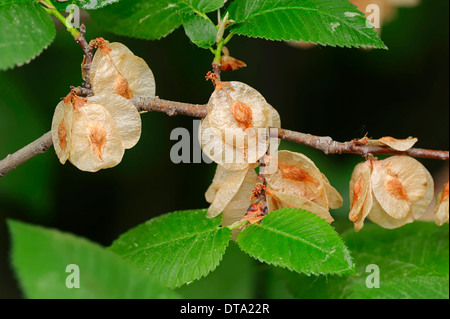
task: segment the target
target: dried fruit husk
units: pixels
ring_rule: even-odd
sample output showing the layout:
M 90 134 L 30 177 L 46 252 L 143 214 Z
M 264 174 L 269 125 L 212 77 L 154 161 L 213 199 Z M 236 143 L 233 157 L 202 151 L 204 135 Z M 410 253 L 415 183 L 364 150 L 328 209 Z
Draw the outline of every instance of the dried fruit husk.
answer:
M 432 202 L 434 194 L 434 182 L 432 177 L 428 170 L 424 168 L 427 180 L 426 192 L 425 192 L 424 196 L 417 201 L 411 204 L 411 211 L 412 215 L 416 220 L 420 218 L 426 211 L 431 202 Z
M 373 192 L 378 201 L 385 211 L 392 217 L 396 219 L 403 219 L 411 214 L 411 205 L 423 197 L 427 190 L 427 179 L 426 170 L 420 162 L 408 156 L 393 156 L 381 161 L 373 161 L 373 171 L 371 177 Z
M 435 211 L 435 221 L 438 226 L 442 226 L 444 224 L 449 221 L 449 183 L 448 181 L 440 193 L 437 195 Z
M 120 163 L 124 154 L 123 141 L 117 129 L 113 118 L 106 108 L 99 104 L 89 103 L 84 106 L 74 111 L 73 125 L 72 130 L 72 140 L 69 159 L 71 163 L 81 170 L 91 172 L 95 172 L 101 169 L 113 167 Z
M 227 226 L 239 221 L 243 218 L 246 213 L 248 209 L 252 204 L 252 194 L 254 189 L 257 182 L 257 175 L 254 169 L 252 168 L 248 170 L 243 182 L 240 186 L 236 194 L 224 209 L 222 213 L 222 226 Z
M 425 212 L 431 201 L 434 193 L 434 183 L 431 174 L 415 159 L 405 156 L 393 156 L 381 161 L 373 160 L 358 164 L 355 168 L 350 184 L 350 192 L 351 210 L 348 218 L 355 223 L 355 230 L 359 231 L 364 225 L 364 219 L 366 218 L 385 228 L 391 229 L 400 227 L 417 219 Z
M 256 163 L 260 158 L 264 156 L 269 147 L 269 131 L 265 128 L 272 127 L 280 127 L 281 123 L 279 115 L 275 109 L 269 105 L 261 94 L 246 84 L 239 82 L 230 82 L 223 84 L 223 89 L 216 89 L 212 95 L 207 106 L 208 114 L 203 120 L 199 132 L 199 138 L 204 152 L 218 164 L 230 170 L 243 170 L 247 165 Z M 215 152 L 211 152 L 213 148 Z
M 105 55 L 101 49 L 95 53 L 91 69 L 91 80 L 92 90 L 96 95 L 101 94 L 118 94 L 128 99 L 141 96 L 151 97 L 155 97 L 155 82 L 153 74 L 151 70 L 143 59 L 134 55 L 127 47 L 119 43 L 109 43 L 108 45 L 111 51 Z
M 321 206 L 305 198 L 289 194 L 278 192 L 273 191 L 269 189 L 267 193 L 267 202 L 269 213 L 273 211 L 285 208 L 296 208 L 305 210 L 315 214 L 320 217 L 327 221 L 328 223 L 332 223 L 334 220 L 328 210 Z
M 375 196 L 372 197 L 373 203 L 372 208 L 367 218 L 373 222 L 384 228 L 389 229 L 393 229 L 398 228 L 407 224 L 414 222 L 414 218 L 411 214 L 402 219 L 396 219 L 389 215 L 383 208 L 375 197 Z
M 233 104 L 244 104 L 251 112 L 251 123 L 247 123 L 249 127 L 265 128 L 269 126 L 276 127 L 280 127 L 279 117 L 274 117 L 272 112 L 276 112 L 259 92 L 246 84 L 241 82 L 234 81 L 232 82 L 227 82 L 224 88 L 215 90 L 211 96 L 207 107 L 210 124 L 214 127 L 219 129 L 234 128 L 241 128 L 240 124 L 236 119 L 233 113 Z
M 267 184 L 269 188 L 276 192 L 293 195 L 305 198 L 327 209 L 329 206 L 323 179 L 321 172 L 309 158 L 302 154 L 283 150 L 278 152 L 278 169 L 276 173 L 266 175 Z
M 369 214 L 372 208 L 372 194 L 370 178 L 371 174 L 371 166 L 370 162 L 364 162 L 358 164 L 354 169 L 350 183 L 350 209 L 349 218 L 354 224 L 355 231 L 359 231 L 363 228 L 365 219 Z
M 206 192 L 205 195 L 206 200 L 212 205 L 208 208 L 207 217 L 212 219 L 222 213 L 227 206 L 233 199 L 238 192 L 246 177 L 250 170 L 254 170 L 252 165 L 240 171 L 234 171 L 228 170 L 223 167 L 218 165 L 213 181 L 213 182 Z M 243 214 L 245 214 L 244 210 Z
M 224 71 L 233 71 L 238 70 L 247 66 L 246 63 L 233 57 L 228 55 L 224 55 L 221 59 L 221 70 Z
M 406 139 L 396 139 L 392 137 L 385 137 L 376 140 L 372 139 L 367 139 L 367 145 L 382 146 L 388 146 L 392 148 L 393 149 L 400 151 L 404 151 L 408 150 L 414 146 L 417 143 L 418 139 L 416 138 L 410 137 Z
M 333 187 L 327 178 L 323 173 L 321 173 L 323 180 L 326 193 L 328 201 L 329 208 L 332 209 L 339 209 L 343 204 L 343 199 L 339 192 Z
M 132 54 L 134 55 L 132 51 L 122 43 L 117 42 L 109 43 L 107 40 L 105 43 L 110 50 L 103 51 L 100 47 L 94 55 L 91 65 L 91 69 L 90 72 L 91 78 L 94 78 L 98 69 L 98 65 L 103 59 L 108 58 L 107 54 L 109 54 L 113 62 L 114 61 L 119 60 L 123 54 Z
M 248 138 L 250 140 L 249 144 L 254 146 L 249 150 L 248 143 L 244 143 L 246 136 L 238 129 L 221 130 L 210 126 L 207 116 L 202 122 L 199 131 L 199 137 L 202 147 L 203 152 L 214 161 L 225 168 L 231 170 L 241 170 L 257 162 L 260 155 L 261 157 L 266 153 L 258 150 L 266 150 L 268 143 L 261 133 L 258 138 L 255 134 Z M 228 142 L 229 137 L 233 138 L 234 135 L 238 136 L 233 143 Z
M 65 164 L 70 154 L 70 147 L 72 140 L 73 107 L 71 102 L 62 100 L 57 106 L 55 110 L 52 122 L 52 126 L 51 131 L 52 135 L 52 139 L 55 151 L 61 163 Z

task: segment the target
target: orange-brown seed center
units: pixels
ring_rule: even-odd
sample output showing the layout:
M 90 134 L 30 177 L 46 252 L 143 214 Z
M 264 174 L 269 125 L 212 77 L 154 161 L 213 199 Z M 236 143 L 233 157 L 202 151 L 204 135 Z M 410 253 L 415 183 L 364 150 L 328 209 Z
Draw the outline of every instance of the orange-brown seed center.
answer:
M 88 129 L 89 131 L 89 139 L 92 147 L 96 155 L 99 159 L 102 159 L 103 151 L 103 149 L 106 144 L 106 140 L 107 135 L 106 131 L 104 127 L 98 124 L 91 124 Z
M 126 78 L 121 75 L 118 75 L 115 81 L 114 87 L 115 91 L 117 94 L 122 96 L 127 99 L 129 99 L 133 98 L 133 94 L 129 86 L 129 84 Z
M 300 182 L 308 182 L 315 183 L 315 179 L 304 170 L 297 166 L 286 164 L 280 164 L 279 167 L 281 171 L 283 178 L 292 180 Z
M 362 176 L 359 176 L 353 188 L 353 200 L 351 206 L 351 208 L 359 201 L 362 195 Z
M 388 136 L 384 137 L 383 136 L 380 140 L 380 141 L 385 142 L 397 141 L 396 140 L 396 139 L 392 137 Z
M 448 181 L 444 188 L 442 194 L 441 199 L 441 203 L 447 200 L 448 200 L 449 196 L 449 183 Z
M 235 119 L 238 123 L 239 127 L 246 129 L 252 126 L 253 122 L 252 110 L 251 109 L 248 105 L 242 102 L 236 102 L 232 105 L 232 109 L 233 115 Z
M 399 200 L 407 201 L 408 199 L 407 193 L 405 188 L 399 180 L 398 177 L 392 175 L 388 175 L 385 182 L 385 189 L 389 195 Z
M 67 146 L 67 130 L 66 128 L 64 118 L 59 125 L 58 128 L 58 136 L 60 143 L 60 147 L 62 151 L 66 151 L 65 150 Z

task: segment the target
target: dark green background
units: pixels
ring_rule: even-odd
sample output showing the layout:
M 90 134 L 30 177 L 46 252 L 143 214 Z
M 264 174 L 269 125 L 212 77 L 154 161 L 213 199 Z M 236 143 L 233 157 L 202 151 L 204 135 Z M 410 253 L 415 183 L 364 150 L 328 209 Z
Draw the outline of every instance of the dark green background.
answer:
M 403 138 L 413 135 L 419 138 L 418 147 L 448 149 L 449 117 L 448 70 L 449 41 L 448 28 L 448 1 L 423 1 L 419 7 L 400 10 L 398 18 L 383 28 L 382 38 L 391 50 L 365 50 L 318 47 L 308 50 L 297 49 L 284 43 L 236 37 L 229 44 L 231 55 L 248 63 L 248 68 L 223 75 L 223 79 L 245 82 L 258 90 L 280 112 L 283 128 L 320 135 L 329 135 L 340 141 L 361 137 L 366 133 L 376 138 L 388 135 Z M 13 298 L 22 296 L 9 265 L 9 241 L 5 218 L 12 218 L 56 228 L 82 236 L 108 246 L 119 234 L 154 216 L 177 210 L 206 207 L 204 193 L 212 179 L 216 165 L 198 164 L 173 164 L 170 160 L 170 148 L 175 142 L 168 139 L 173 128 L 186 127 L 192 132 L 192 119 L 187 117 L 169 117 L 164 114 L 149 113 L 142 116 L 143 132 L 139 145 L 127 151 L 122 163 L 117 167 L 94 174 L 79 171 L 70 164 L 60 165 L 53 149 L 29 161 L 0 180 L 0 298 Z M 61 97 L 67 95 L 70 85 L 79 85 L 82 53 L 70 35 L 59 26 L 56 40 L 43 54 L 29 64 L 0 74 L 0 159 L 37 138 L 49 130 L 54 109 Z M 144 41 L 115 36 L 104 32 L 90 20 L 85 20 L 88 39 L 99 36 L 126 44 L 135 54 L 144 58 L 153 70 L 157 83 L 157 93 L 161 98 L 196 103 L 206 103 L 213 88 L 204 78 L 212 59 L 211 53 L 191 45 L 181 28 L 160 41 Z M 266 272 L 267 267 L 254 263 L 233 246 L 220 269 L 214 275 L 183 289 L 186 296 L 220 296 L 228 298 L 271 297 L 285 297 L 281 291 L 277 296 L 276 279 Z M 315 150 L 284 142 L 281 148 L 301 151 L 311 157 L 345 198 L 344 208 L 334 212 L 339 230 L 352 226 L 347 220 L 348 208 L 348 183 L 353 167 L 361 158 L 353 155 L 327 156 Z M 449 164 L 431 160 L 420 160 L 436 175 Z M 237 284 L 233 277 L 237 272 L 251 274 Z M 267 281 L 260 280 L 263 273 Z

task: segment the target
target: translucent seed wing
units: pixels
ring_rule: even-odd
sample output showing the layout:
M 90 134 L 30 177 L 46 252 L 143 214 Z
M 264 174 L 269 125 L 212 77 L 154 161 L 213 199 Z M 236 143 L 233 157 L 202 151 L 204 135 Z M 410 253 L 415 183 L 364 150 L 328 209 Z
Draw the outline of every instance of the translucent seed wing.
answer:
M 66 103 L 62 100 L 57 106 L 55 110 L 52 122 L 52 126 L 51 131 L 52 135 L 52 139 L 55 151 L 61 163 L 65 165 L 65 163 L 69 157 L 69 151 L 71 143 L 72 137 L 72 128 L 73 108 L 71 103 Z
M 404 219 L 396 219 L 390 216 L 383 208 L 375 197 L 373 195 L 373 204 L 369 214 L 368 219 L 382 227 L 388 229 L 394 229 L 405 225 L 406 224 L 411 223 L 415 220 L 411 215 L 407 215 Z
M 118 42 L 114 42 L 112 43 L 108 43 L 108 47 L 112 50 L 109 53 L 113 61 L 115 61 L 119 59 L 122 54 L 132 54 L 134 55 L 130 49 L 123 44 Z M 109 59 L 109 57 L 104 55 L 101 49 L 98 49 L 94 55 L 93 60 L 91 64 L 91 68 L 90 73 L 91 81 L 96 77 L 96 73 L 98 69 L 99 63 L 104 59 Z
M 449 221 L 449 182 L 447 182 L 443 189 L 438 195 L 436 200 L 435 215 L 435 221 L 438 226 L 442 226 L 445 223 Z
M 211 203 L 214 199 L 219 189 L 223 187 L 226 183 L 234 178 L 239 172 L 234 171 L 226 169 L 222 166 L 218 165 L 211 185 L 209 187 L 205 194 L 205 197 L 208 203 Z
M 139 113 L 134 105 L 130 101 L 123 97 L 115 94 L 101 94 L 103 95 L 98 95 L 88 98 L 88 102 L 99 104 L 105 107 L 114 119 L 116 127 L 122 139 L 123 143 L 125 149 L 129 149 L 136 145 L 140 138 L 141 134 L 141 118 Z
M 416 138 L 410 137 L 406 139 L 396 139 L 392 137 L 385 137 L 376 140 L 372 139 L 367 139 L 368 143 L 367 142 L 368 145 L 381 146 L 388 146 L 392 148 L 393 149 L 400 151 L 405 151 L 411 148 L 417 143 L 418 139 Z
M 253 160 L 249 160 L 249 153 L 245 147 L 245 145 L 239 145 L 236 141 L 235 145 L 227 143 L 226 132 L 223 131 L 210 126 L 209 121 L 209 115 L 202 120 L 199 130 L 199 138 L 202 151 L 215 162 L 220 165 L 229 170 L 240 170 L 244 169 L 250 165 L 256 163 L 257 159 L 257 156 L 253 156 Z M 239 137 L 235 140 L 241 140 Z
M 98 64 L 95 75 L 91 80 L 92 88 L 94 94 L 118 94 L 128 98 L 143 96 L 155 97 L 155 82 L 153 74 L 145 61 L 131 53 L 122 53 L 113 56 L 112 62 L 108 57 L 103 58 Z M 122 82 L 117 80 L 122 79 L 126 79 L 126 82 Z M 130 93 L 125 89 L 129 87 Z M 119 82 L 120 82 L 120 89 L 118 86 Z
M 218 189 L 212 202 L 208 210 L 207 215 L 208 218 L 213 218 L 219 215 L 231 201 L 238 191 L 243 182 L 249 168 L 239 171 L 235 171 L 229 178 L 224 181 L 222 186 Z M 224 169 L 219 166 L 218 169 Z
M 313 213 L 330 223 L 334 221 L 334 220 L 328 210 L 321 206 L 316 204 L 308 199 L 293 195 L 277 192 L 273 192 L 271 196 L 275 198 L 277 205 L 273 205 L 278 209 L 287 208 L 296 208 L 305 210 Z M 272 203 L 271 208 L 274 208 Z
M 427 177 L 423 166 L 416 160 L 410 157 L 404 156 L 393 156 L 381 161 L 374 161 L 373 167 L 374 167 L 371 179 L 374 194 L 380 204 L 387 213 L 394 218 L 402 220 L 411 214 L 411 205 L 425 195 L 427 183 Z
M 252 193 L 254 189 L 257 182 L 257 175 L 254 169 L 252 168 L 248 170 L 248 171 L 238 191 L 229 204 L 224 208 L 222 215 L 222 225 L 227 226 L 241 220 L 244 216 L 252 203 Z
M 337 209 L 343 206 L 343 199 L 339 192 L 332 186 L 326 176 L 322 173 L 321 174 L 323 178 L 325 190 L 330 208 L 333 209 Z
M 239 128 L 239 123 L 237 122 L 233 113 L 233 107 L 234 102 L 239 102 L 245 104 L 251 111 L 252 123 L 251 127 L 262 128 L 267 127 L 272 120 L 272 108 L 266 101 L 262 95 L 256 90 L 244 83 L 234 81 L 232 82 L 227 82 L 227 85 L 221 90 L 216 89 L 211 96 L 207 108 L 211 126 L 221 129 L 232 128 Z
M 320 171 L 310 159 L 302 154 L 282 150 L 278 152 L 278 169 L 276 173 L 267 175 L 266 180 L 269 187 L 276 192 L 279 192 L 303 197 L 320 205 L 327 209 L 328 209 L 328 203 L 323 183 L 323 179 Z
M 411 209 L 412 212 L 415 219 L 419 219 L 426 211 L 428 207 L 432 201 L 434 196 L 434 182 L 432 177 L 428 170 L 425 168 L 423 168 L 425 172 L 427 180 L 426 192 L 425 192 L 424 196 L 417 201 L 412 204 Z
M 372 196 L 371 185 L 370 181 L 371 171 L 370 166 L 368 162 L 364 162 L 358 164 L 354 169 L 350 183 L 350 201 L 351 209 L 349 215 L 349 219 L 354 223 L 355 231 L 359 231 L 363 227 L 365 218 L 367 217 L 372 207 Z
M 75 166 L 81 170 L 91 172 L 95 172 L 101 169 L 113 167 L 120 163 L 124 154 L 124 149 L 122 140 L 111 115 L 104 107 L 98 104 L 88 104 L 74 112 L 74 117 L 72 133 L 72 140 L 69 159 Z

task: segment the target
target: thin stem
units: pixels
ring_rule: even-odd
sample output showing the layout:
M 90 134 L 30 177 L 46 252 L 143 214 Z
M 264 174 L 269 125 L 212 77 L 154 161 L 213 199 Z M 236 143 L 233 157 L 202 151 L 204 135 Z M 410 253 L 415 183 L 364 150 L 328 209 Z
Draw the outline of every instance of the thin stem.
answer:
M 91 86 L 90 79 L 91 81 L 90 73 L 91 67 L 93 60 L 93 49 L 86 40 L 84 34 L 85 36 L 86 30 L 84 24 L 82 24 L 81 27 L 81 32 L 80 32 L 78 37 L 75 38 L 75 40 L 81 47 L 84 53 L 84 57 L 82 66 L 83 68 L 83 77 L 84 81 L 83 86 L 87 91 L 91 91 Z M 92 95 L 92 93 L 88 95 Z
M 408 156 L 433 159 L 449 161 L 449 151 L 432 150 L 417 148 L 412 148 L 406 151 L 399 151 L 386 146 L 379 146 L 363 145 L 356 140 L 354 140 L 347 142 L 338 142 L 327 136 L 316 136 L 309 134 L 287 130 L 286 129 L 270 128 L 270 136 L 309 146 L 320 150 L 326 154 L 357 154 L 366 157 L 370 155 L 404 155 Z
M 231 230 L 239 229 L 240 228 L 247 225 L 248 223 L 249 225 L 249 220 L 243 220 L 236 222 L 231 225 L 225 227 L 228 228 Z
M 49 132 L 44 135 L 38 139 L 14 153 L 8 156 L 4 159 L 0 161 L 0 178 L 7 174 L 18 166 L 24 163 L 34 157 L 40 154 L 44 153 L 53 145 L 52 140 L 51 132 Z
M 45 11 L 51 15 L 54 15 L 57 19 L 61 21 L 66 28 L 67 30 L 75 39 L 80 36 L 81 33 L 71 24 L 71 17 L 70 19 L 63 16 L 54 6 L 51 1 L 52 0 L 40 0 L 40 4 L 41 3 L 45 5 Z
M 218 43 L 215 52 L 213 52 L 215 55 L 212 65 L 213 67 L 213 71 L 217 76 L 217 80 L 221 81 L 220 80 L 221 76 L 221 63 L 222 53 L 222 49 L 224 45 L 224 39 L 221 39 Z
M 225 45 L 233 38 L 234 34 L 235 33 L 230 33 L 224 40 L 223 46 L 224 45 Z
M 217 47 L 215 53 L 214 63 L 216 63 L 220 64 L 221 62 L 222 52 L 222 48 L 224 45 L 224 39 L 221 39 L 217 45 Z

